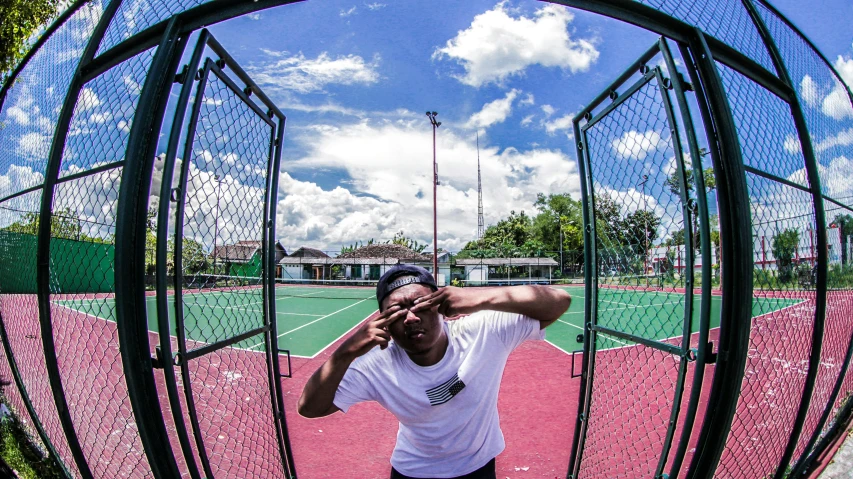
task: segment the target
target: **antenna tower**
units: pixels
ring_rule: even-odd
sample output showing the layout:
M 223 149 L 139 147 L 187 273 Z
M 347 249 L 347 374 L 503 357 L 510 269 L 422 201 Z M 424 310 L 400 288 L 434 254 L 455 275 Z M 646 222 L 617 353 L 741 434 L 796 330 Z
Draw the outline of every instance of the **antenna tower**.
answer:
M 478 236 L 478 240 L 483 238 L 484 234 L 484 221 L 483 210 L 482 191 L 482 187 L 480 167 L 479 144 L 479 132 L 477 132 L 477 149 L 478 171 Z

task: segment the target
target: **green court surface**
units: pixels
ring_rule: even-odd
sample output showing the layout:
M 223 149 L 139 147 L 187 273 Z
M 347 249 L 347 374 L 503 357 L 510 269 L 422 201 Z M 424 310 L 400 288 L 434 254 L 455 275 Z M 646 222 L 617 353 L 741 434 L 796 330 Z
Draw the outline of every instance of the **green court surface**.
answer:
M 288 289 L 282 296 L 278 288 L 275 304 L 279 347 L 290 351 L 293 356 L 314 357 L 377 310 L 373 290 L 368 288 L 351 289 L 308 287 L 297 290 Z M 599 324 L 650 339 L 662 340 L 681 335 L 684 312 L 684 294 L 622 289 L 600 289 L 599 294 Z M 191 350 L 200 343 L 218 342 L 262 326 L 262 298 L 258 290 L 237 290 L 184 294 L 184 320 L 187 339 L 196 343 L 187 345 Z M 576 338 L 583 331 L 584 309 L 584 288 L 580 286 L 564 288 L 574 297 L 571 307 L 558 321 L 548 328 L 547 341 L 567 353 L 582 347 Z M 54 304 L 108 321 L 115 321 L 114 298 L 54 300 Z M 756 299 L 752 302 L 754 315 L 764 314 L 801 302 L 795 299 Z M 157 333 L 156 298 L 150 295 L 147 299 L 149 329 Z M 238 348 L 256 351 L 264 351 L 258 335 L 233 345 Z M 721 298 L 715 295 L 711 300 L 711 328 L 718 327 Z M 599 336 L 599 349 L 629 345 L 627 341 Z M 699 305 L 697 297 L 693 315 L 693 333 L 699 329 Z M 174 296 L 169 295 L 170 317 L 173 311 Z

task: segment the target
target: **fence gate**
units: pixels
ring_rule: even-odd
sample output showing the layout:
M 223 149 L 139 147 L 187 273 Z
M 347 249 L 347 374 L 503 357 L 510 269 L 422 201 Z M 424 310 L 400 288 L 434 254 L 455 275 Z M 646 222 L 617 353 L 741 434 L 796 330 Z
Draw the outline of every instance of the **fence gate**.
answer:
M 285 117 L 207 30 L 203 30 L 189 63 L 178 72 L 175 81 L 182 84 L 162 171 L 159 238 L 157 263 L 168 270 L 158 287 L 158 331 L 175 331 L 175 336 L 161 335 L 159 355 L 163 360 L 177 432 L 188 471 L 194 477 L 295 477 L 285 421 L 274 306 L 275 239 L 274 234 L 275 200 Z M 166 278 L 174 282 L 174 294 L 169 294 Z M 185 114 L 191 102 L 191 111 L 185 126 Z
M 705 358 L 698 344 L 706 344 L 710 302 L 711 264 L 705 189 L 713 185 L 713 177 L 703 172 L 701 158 L 685 96 L 693 88 L 678 71 L 665 39 L 660 40 L 573 120 L 579 153 L 586 229 L 585 257 L 586 273 L 584 356 L 579 412 L 569 473 L 570 478 L 617 477 L 666 477 L 677 477 L 682 464 L 697 408 Z M 694 281 L 694 266 L 701 263 L 703 272 L 700 282 Z

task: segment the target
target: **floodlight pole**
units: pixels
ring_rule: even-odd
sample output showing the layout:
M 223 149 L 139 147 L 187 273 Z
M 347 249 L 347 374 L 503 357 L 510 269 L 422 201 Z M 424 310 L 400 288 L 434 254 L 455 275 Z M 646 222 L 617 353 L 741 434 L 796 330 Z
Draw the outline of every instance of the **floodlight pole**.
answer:
M 221 182 L 222 180 L 218 174 L 214 174 L 214 180 L 217 184 L 217 191 L 216 195 L 217 199 L 216 204 L 216 213 L 214 217 L 215 225 L 214 231 L 213 254 L 213 271 L 214 279 L 217 273 L 216 271 L 217 261 L 217 254 L 216 250 L 218 234 L 218 223 L 220 203 L 220 198 Z
M 433 184 L 434 202 L 433 209 L 434 231 L 434 244 L 433 267 L 433 275 L 438 283 L 437 236 L 437 185 L 439 184 L 437 174 L 436 151 L 436 130 L 442 123 L 436 121 L 437 112 L 433 111 L 427 111 L 426 114 L 429 119 L 432 126 L 433 136 Z
M 642 177 L 643 181 L 640 184 L 642 188 L 644 220 L 644 268 L 643 275 L 646 279 L 646 284 L 648 287 L 648 220 L 646 212 L 647 207 L 646 203 L 645 186 L 649 178 L 645 173 Z

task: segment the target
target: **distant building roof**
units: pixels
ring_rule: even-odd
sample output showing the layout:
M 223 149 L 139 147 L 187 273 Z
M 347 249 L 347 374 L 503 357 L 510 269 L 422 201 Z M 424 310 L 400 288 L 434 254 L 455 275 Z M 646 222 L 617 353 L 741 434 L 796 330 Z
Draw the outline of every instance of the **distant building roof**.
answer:
M 392 265 L 399 264 L 401 260 L 394 258 L 387 257 L 381 258 L 341 258 L 343 257 L 331 258 L 328 257 L 324 258 L 300 257 L 288 256 L 280 260 L 280 263 L 285 264 L 332 265 Z
M 431 262 L 431 257 L 418 253 L 404 246 L 395 244 L 374 244 L 372 245 L 364 246 L 355 250 L 339 255 L 338 259 L 361 258 L 396 259 L 406 262 Z M 385 264 L 397 264 L 385 262 Z M 379 264 L 383 264 L 381 260 Z
M 244 240 L 231 245 L 216 246 L 213 251 L 212 256 L 213 258 L 227 262 L 247 262 L 259 251 L 262 246 L 262 241 Z M 276 249 L 286 252 L 280 243 L 276 242 Z
M 460 266 L 471 265 L 505 266 L 507 265 L 516 266 L 535 266 L 539 265 L 544 266 L 557 266 L 558 262 L 551 258 L 469 258 L 465 259 L 457 259 L 456 264 Z
M 313 258 L 329 258 L 329 255 L 322 251 L 318 249 L 303 246 L 298 249 L 288 256 L 288 257 L 292 258 L 296 257 Z

